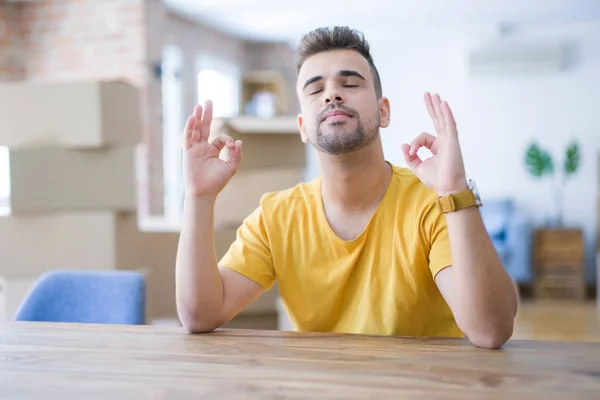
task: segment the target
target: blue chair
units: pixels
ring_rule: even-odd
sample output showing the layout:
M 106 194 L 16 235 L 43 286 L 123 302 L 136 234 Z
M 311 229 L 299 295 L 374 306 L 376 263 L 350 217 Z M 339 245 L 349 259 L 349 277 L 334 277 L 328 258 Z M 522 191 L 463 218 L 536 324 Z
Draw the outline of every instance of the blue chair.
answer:
M 533 272 L 531 256 L 532 236 L 532 228 L 530 220 L 522 213 L 517 210 L 513 200 L 506 198 L 483 200 L 483 206 L 480 210 L 486 229 L 491 238 L 498 253 L 509 275 L 519 284 L 531 284 L 533 281 Z
M 15 320 L 20 321 L 64 322 L 84 323 L 141 325 L 145 323 L 146 286 L 143 275 L 139 272 L 122 270 L 100 271 L 67 271 L 57 270 L 48 272 L 40 276 L 16 313 Z

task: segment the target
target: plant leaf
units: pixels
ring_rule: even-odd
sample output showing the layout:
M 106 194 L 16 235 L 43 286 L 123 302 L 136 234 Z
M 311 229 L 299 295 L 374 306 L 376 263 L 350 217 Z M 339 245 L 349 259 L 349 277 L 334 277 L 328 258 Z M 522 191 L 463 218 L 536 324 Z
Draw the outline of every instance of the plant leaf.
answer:
M 546 174 L 550 174 L 554 172 L 554 167 L 552 158 L 549 153 L 540 148 L 538 144 L 534 142 L 528 148 L 526 152 L 525 163 L 528 170 L 532 175 L 539 178 Z
M 564 163 L 564 172 L 567 176 L 575 174 L 579 167 L 581 158 L 580 155 L 578 143 L 574 142 L 567 147 L 565 160 Z

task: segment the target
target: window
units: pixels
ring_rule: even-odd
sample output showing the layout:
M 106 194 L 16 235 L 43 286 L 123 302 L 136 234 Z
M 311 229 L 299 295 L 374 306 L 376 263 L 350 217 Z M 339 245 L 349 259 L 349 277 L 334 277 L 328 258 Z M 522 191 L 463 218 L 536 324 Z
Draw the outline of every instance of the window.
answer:
M 182 147 L 184 120 L 182 102 L 183 98 L 182 89 L 183 54 L 179 48 L 172 46 L 167 46 L 163 49 L 162 72 L 162 101 L 163 123 L 163 166 L 165 222 L 169 224 L 173 223 L 178 224 L 181 218 L 183 208 L 184 192 L 182 162 Z
M 239 113 L 239 91 L 240 73 L 238 68 L 234 65 L 218 59 L 208 56 L 203 56 L 198 59 L 197 78 L 198 103 L 203 105 L 207 99 L 213 101 L 213 118 L 223 118 L 235 116 Z

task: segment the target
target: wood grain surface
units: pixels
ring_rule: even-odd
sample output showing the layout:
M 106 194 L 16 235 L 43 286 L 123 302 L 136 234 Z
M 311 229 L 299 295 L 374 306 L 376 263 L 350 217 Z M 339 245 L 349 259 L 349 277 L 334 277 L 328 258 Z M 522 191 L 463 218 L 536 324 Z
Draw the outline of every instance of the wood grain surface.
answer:
M 273 331 L 223 330 L 208 334 L 188 335 L 178 327 L 124 326 L 30 323 L 19 322 L 0 326 L 0 399 L 185 399 L 190 398 L 251 399 L 386 399 L 390 398 L 443 399 L 596 399 L 600 398 L 600 343 L 525 341 L 509 341 L 502 350 L 487 350 L 475 348 L 465 340 L 449 339 L 423 339 Z

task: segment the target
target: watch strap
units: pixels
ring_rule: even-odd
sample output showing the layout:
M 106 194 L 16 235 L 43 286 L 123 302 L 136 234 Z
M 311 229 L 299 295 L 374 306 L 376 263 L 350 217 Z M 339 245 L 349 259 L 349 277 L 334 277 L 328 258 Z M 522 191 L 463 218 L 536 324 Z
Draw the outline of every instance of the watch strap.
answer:
M 477 199 L 475 195 L 471 189 L 467 189 L 457 193 L 439 197 L 438 200 L 438 204 L 442 212 L 445 213 L 451 212 L 470 207 L 478 205 Z

